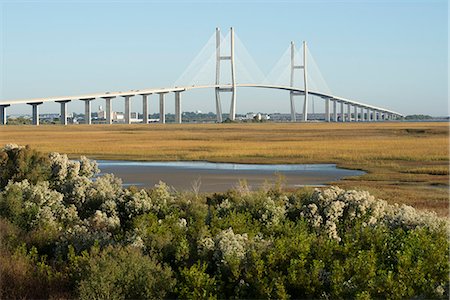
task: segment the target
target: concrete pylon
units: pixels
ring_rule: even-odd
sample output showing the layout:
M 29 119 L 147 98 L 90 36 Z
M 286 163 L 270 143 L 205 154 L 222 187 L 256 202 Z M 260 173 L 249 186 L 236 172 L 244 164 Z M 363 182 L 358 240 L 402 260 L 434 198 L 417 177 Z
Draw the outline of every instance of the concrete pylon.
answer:
M 308 119 L 308 90 L 307 71 L 307 46 L 306 41 L 303 41 L 303 59 L 304 87 L 304 98 L 303 117 L 303 121 L 305 121 L 305 123 Z
M 354 110 L 354 121 L 357 122 L 359 121 L 358 112 L 358 107 L 355 105 L 353 106 Z
M 290 49 L 291 53 L 291 61 L 290 86 L 293 87 L 294 85 L 294 76 L 296 67 L 295 62 L 295 46 L 293 41 L 291 41 L 291 45 Z M 296 95 L 293 90 L 292 92 L 291 90 L 290 95 L 291 117 L 291 122 L 296 122 L 296 113 L 294 96 Z
M 160 121 L 158 121 L 162 124 L 165 124 L 165 94 L 167 93 L 159 93 L 160 109 Z
M 60 103 L 60 121 L 61 125 L 67 125 L 67 103 L 71 102 L 71 100 L 60 100 L 62 101 L 57 101 L 55 102 Z
M 351 122 L 351 104 L 349 103 L 347 103 L 347 118 L 348 122 Z
M 341 101 L 340 104 L 341 104 L 340 106 L 341 118 L 341 122 L 345 122 L 345 115 L 344 106 L 344 102 Z
M 111 96 L 113 97 L 103 97 L 101 98 L 105 99 L 105 107 L 106 123 L 108 124 L 112 124 L 112 109 L 111 102 L 114 97 L 115 99 L 115 96 Z
M 325 120 L 326 122 L 330 122 L 330 100 L 331 99 L 327 98 L 325 100 Z
M 95 99 L 96 98 L 88 98 L 84 99 L 79 99 L 85 102 L 85 124 L 90 125 L 92 123 L 91 120 L 91 101 Z
M 181 124 L 182 122 L 181 102 L 181 93 L 180 91 L 176 91 L 175 94 L 175 123 Z
M 4 105 L 0 105 L 0 125 L 6 125 L 7 123 L 6 107 L 8 107 L 11 105 L 7 104 L 2 104 Z
M 338 121 L 337 104 L 337 101 L 335 100 L 333 100 L 333 121 L 336 122 Z
M 148 94 L 143 94 L 142 97 L 142 102 L 143 120 L 143 124 L 148 124 Z
M 40 105 L 44 102 L 35 102 L 31 103 L 27 103 L 27 104 L 32 106 L 32 124 L 38 126 L 39 126 L 40 122 L 39 117 L 39 105 Z
M 124 114 L 125 124 L 131 124 L 131 107 L 130 98 L 134 96 L 132 95 L 124 95 Z
M 220 96 L 220 92 L 231 92 L 231 100 L 229 118 L 231 120 L 235 120 L 236 110 L 236 83 L 234 45 L 234 31 L 232 27 L 230 29 L 230 56 L 221 56 L 221 44 L 220 29 L 216 27 L 216 86 L 215 90 L 216 100 L 216 108 L 217 122 L 222 122 L 222 112 Z M 220 87 L 220 62 L 223 60 L 229 60 L 231 67 L 231 86 L 224 88 Z
M 291 45 L 290 49 L 291 53 L 290 72 L 290 87 L 294 87 L 295 81 L 294 82 L 295 74 L 295 69 L 303 69 L 304 85 L 304 93 L 300 93 L 293 91 L 290 92 L 291 117 L 291 121 L 295 123 L 296 119 L 295 102 L 294 96 L 299 95 L 304 95 L 304 102 L 302 118 L 303 121 L 307 121 L 307 117 L 308 113 L 307 111 L 308 107 L 308 91 L 307 70 L 306 66 L 307 62 L 306 58 L 307 48 L 306 43 L 307 42 L 303 41 L 303 65 L 297 65 L 295 61 L 295 44 L 291 40 Z

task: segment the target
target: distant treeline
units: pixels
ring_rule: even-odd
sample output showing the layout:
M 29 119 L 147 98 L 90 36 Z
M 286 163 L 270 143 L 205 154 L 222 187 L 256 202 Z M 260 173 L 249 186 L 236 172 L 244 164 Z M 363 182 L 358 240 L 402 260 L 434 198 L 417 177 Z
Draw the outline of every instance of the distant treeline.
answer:
M 442 118 L 438 118 L 427 115 L 423 115 L 419 114 L 420 115 L 414 114 L 416 115 L 407 115 L 405 118 L 405 120 L 425 120 L 440 119 L 444 119 Z M 447 119 L 449 118 L 447 117 L 446 117 Z

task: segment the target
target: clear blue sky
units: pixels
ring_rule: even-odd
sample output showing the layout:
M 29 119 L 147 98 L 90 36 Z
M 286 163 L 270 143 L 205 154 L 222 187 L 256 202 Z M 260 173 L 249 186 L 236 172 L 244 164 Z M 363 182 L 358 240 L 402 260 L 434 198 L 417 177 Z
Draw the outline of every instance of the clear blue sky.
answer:
M 1 74 L 0 99 L 14 99 L 77 94 L 170 86 L 174 83 L 219 26 L 223 31 L 232 26 L 263 72 L 268 72 L 293 40 L 298 44 L 305 39 L 333 94 L 409 114 L 448 115 L 448 2 L 443 0 L 317 1 L 5 1 L 1 1 Z M 238 113 L 253 111 L 289 112 L 289 95 L 282 91 L 238 91 Z M 214 111 L 213 91 L 183 93 L 183 110 Z M 16 105 L 7 110 L 11 113 L 28 113 L 32 109 L 25 105 Z M 58 112 L 58 104 L 45 104 L 40 107 L 42 112 Z M 82 112 L 82 103 L 69 103 L 69 110 Z M 150 104 L 152 113 L 157 111 L 156 95 Z M 132 110 L 140 110 L 140 99 L 135 99 Z M 114 110 L 122 110 L 122 100 L 116 100 Z M 173 109 L 171 95 L 168 104 L 169 111 Z M 100 100 L 93 105 L 102 105 Z

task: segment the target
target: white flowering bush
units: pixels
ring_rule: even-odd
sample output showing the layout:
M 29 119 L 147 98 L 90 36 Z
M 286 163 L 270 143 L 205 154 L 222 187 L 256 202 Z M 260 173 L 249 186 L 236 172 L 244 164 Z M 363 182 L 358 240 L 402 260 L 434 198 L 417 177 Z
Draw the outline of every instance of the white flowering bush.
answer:
M 412 229 L 418 227 L 426 227 L 433 230 L 448 226 L 447 222 L 438 217 L 435 213 L 419 211 L 410 206 L 404 205 L 391 205 L 383 200 L 376 199 L 366 191 L 360 191 L 352 190 L 346 191 L 337 187 L 333 187 L 325 189 L 316 189 L 312 196 L 303 207 L 301 214 L 308 222 L 309 224 L 319 232 L 323 231 L 327 233 L 330 238 L 338 241 L 342 241 L 338 231 L 344 231 L 346 226 L 353 225 L 358 221 L 364 226 L 369 226 L 386 225 L 392 228 L 401 227 L 407 229 Z
M 163 215 L 167 213 L 169 209 L 170 206 L 174 204 L 175 197 L 170 193 L 170 189 L 168 185 L 165 183 L 160 181 L 151 191 L 150 196 L 153 200 L 154 198 L 153 204 L 153 208 L 155 212 Z
M 246 246 L 248 242 L 248 237 L 246 233 L 242 234 L 235 234 L 232 228 L 227 229 L 222 231 L 215 237 L 215 241 L 217 245 L 216 250 L 215 257 L 219 263 L 228 264 L 233 261 L 239 261 L 243 259 L 245 255 L 246 251 Z
M 152 200 L 148 194 L 146 190 L 141 190 L 136 193 L 133 193 L 127 190 L 122 198 L 123 203 L 120 203 L 121 206 L 123 206 L 123 210 L 127 218 L 130 219 L 136 216 L 150 212 L 153 208 Z
M 31 184 L 26 180 L 19 182 L 10 182 L 0 194 L 1 199 L 5 210 L 10 210 L 10 217 L 19 226 L 30 230 L 38 228 L 43 228 L 56 231 L 61 231 L 67 227 L 79 224 L 80 222 L 76 208 L 72 205 L 64 205 L 63 200 L 63 195 L 56 191 L 50 189 L 48 182 L 40 182 L 35 185 Z M 5 204 L 8 200 L 9 204 L 7 208 Z

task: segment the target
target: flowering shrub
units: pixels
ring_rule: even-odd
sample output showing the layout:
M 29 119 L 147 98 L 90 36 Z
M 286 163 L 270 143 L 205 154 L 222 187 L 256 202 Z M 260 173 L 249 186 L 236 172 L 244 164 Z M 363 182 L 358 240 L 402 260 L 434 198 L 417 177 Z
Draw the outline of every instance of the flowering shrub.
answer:
M 326 232 L 331 239 L 341 241 L 338 231 L 344 231 L 346 226 L 353 225 L 357 222 L 361 222 L 362 226 L 373 226 L 386 225 L 393 229 L 400 227 L 407 229 L 413 229 L 417 227 L 426 227 L 433 231 L 449 225 L 446 221 L 438 217 L 435 213 L 418 211 L 411 206 L 394 204 L 390 205 L 385 201 L 376 199 L 366 191 L 358 191 L 352 190 L 346 191 L 336 187 L 332 187 L 323 190 L 317 189 L 305 204 L 300 215 L 307 219 L 310 225 L 319 232 L 322 231 Z
M 15 268 L 4 259 L 0 269 L 0 298 L 33 297 L 33 291 L 23 292 L 5 285 L 16 280 L 25 283 L 28 275 L 32 283 L 45 274 L 44 280 L 39 281 L 40 291 L 35 294 L 41 298 L 279 298 L 449 298 L 449 223 L 433 213 L 417 210 L 409 206 L 392 204 L 375 198 L 367 192 L 330 187 L 321 189 L 284 192 L 280 186 L 253 191 L 243 182 L 227 193 L 209 195 L 178 193 L 162 182 L 149 190 L 124 189 L 120 179 L 111 174 L 99 176 L 98 164 L 83 157 L 78 161 L 69 160 L 66 155 L 55 153 L 45 155 L 26 147 L 7 145 L 0 152 L 0 253 L 15 262 L 26 262 L 26 268 Z

